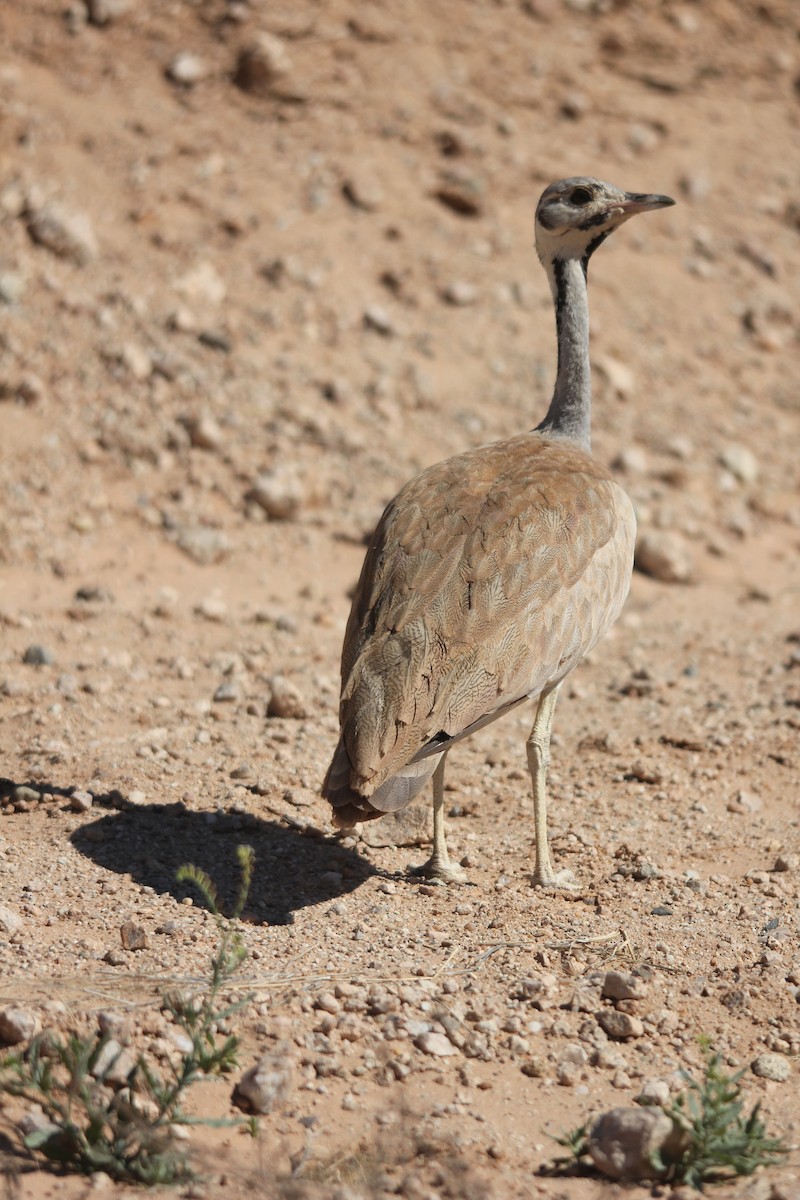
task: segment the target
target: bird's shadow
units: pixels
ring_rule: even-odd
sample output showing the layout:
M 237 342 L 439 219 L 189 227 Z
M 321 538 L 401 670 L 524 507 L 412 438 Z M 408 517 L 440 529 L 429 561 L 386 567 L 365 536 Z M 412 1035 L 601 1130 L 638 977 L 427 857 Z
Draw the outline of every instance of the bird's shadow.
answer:
M 256 923 L 293 924 L 295 911 L 350 893 L 369 877 L 379 873 L 369 862 L 334 838 L 306 835 L 275 822 L 248 815 L 189 811 L 181 804 L 169 805 L 142 805 L 102 816 L 76 830 L 70 838 L 77 851 L 105 869 L 127 876 L 161 894 L 173 896 L 178 903 L 190 895 L 196 902 L 199 890 L 191 882 L 177 882 L 177 870 L 186 864 L 199 868 L 210 878 L 219 897 L 220 911 L 231 912 L 242 880 L 236 847 L 245 844 L 253 848 L 256 863 L 244 917 Z

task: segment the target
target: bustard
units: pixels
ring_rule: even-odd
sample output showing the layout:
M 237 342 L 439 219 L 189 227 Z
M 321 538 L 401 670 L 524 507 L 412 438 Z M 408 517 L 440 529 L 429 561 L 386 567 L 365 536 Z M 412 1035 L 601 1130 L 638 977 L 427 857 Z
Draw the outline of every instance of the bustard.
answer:
M 576 177 L 553 183 L 541 195 L 535 215 L 536 250 L 550 282 L 556 313 L 558 361 L 554 393 L 544 420 L 532 431 L 476 449 L 431 466 L 406 484 L 385 510 L 367 551 L 345 634 L 342 656 L 341 737 L 322 787 L 338 826 L 346 826 L 404 808 L 433 776 L 433 855 L 416 873 L 443 881 L 464 878 L 461 869 L 449 860 L 444 831 L 443 795 L 445 762 L 450 745 L 529 699 L 537 708 L 526 748 L 534 798 L 535 866 L 532 882 L 541 886 L 569 886 L 570 872 L 553 872 L 546 830 L 546 779 L 552 721 L 560 683 L 617 619 L 630 586 L 636 520 L 628 496 L 590 452 L 591 397 L 587 279 L 588 260 L 600 244 L 631 216 L 674 204 L 668 196 L 629 193 L 593 178 Z

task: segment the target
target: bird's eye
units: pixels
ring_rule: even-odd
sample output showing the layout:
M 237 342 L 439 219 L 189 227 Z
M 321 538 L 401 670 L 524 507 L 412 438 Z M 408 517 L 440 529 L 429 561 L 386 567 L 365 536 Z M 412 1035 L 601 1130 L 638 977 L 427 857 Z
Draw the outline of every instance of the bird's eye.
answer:
M 573 189 L 570 195 L 570 202 L 579 206 L 583 206 L 589 203 L 594 198 L 592 193 L 587 187 L 578 186 Z

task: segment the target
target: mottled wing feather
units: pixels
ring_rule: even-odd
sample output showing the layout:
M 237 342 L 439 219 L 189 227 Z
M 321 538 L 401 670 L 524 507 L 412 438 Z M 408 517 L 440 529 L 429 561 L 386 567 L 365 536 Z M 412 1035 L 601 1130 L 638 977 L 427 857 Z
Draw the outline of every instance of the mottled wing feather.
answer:
M 564 677 L 616 619 L 629 587 L 635 523 L 630 502 L 606 470 L 581 450 L 534 433 L 485 447 L 431 467 L 405 486 L 384 512 L 367 554 L 346 631 L 342 660 L 341 744 L 351 769 L 350 784 L 364 798 L 416 758 L 433 752 L 429 741 L 441 733 L 456 739 L 527 695 L 535 696 Z

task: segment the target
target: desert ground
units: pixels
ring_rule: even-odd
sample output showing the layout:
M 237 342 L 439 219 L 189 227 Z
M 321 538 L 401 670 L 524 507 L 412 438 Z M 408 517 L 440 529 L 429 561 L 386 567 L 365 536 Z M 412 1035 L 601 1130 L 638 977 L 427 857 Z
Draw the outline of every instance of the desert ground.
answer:
M 237 846 L 252 846 L 256 868 L 241 928 L 248 954 L 228 992 L 248 1001 L 229 1027 L 242 1038 L 237 1069 L 190 1091 L 193 1116 L 233 1118 L 232 1087 L 265 1054 L 281 1081 L 254 1138 L 238 1127 L 188 1129 L 199 1180 L 167 1194 L 214 1198 L 281 1195 L 326 1200 L 469 1198 L 583 1200 L 622 1194 L 608 1179 L 542 1173 L 561 1151 L 553 1139 L 597 1113 L 651 1095 L 675 1096 L 712 1046 L 790 1148 L 800 1141 L 800 507 L 798 349 L 800 338 L 800 10 L 790 0 L 627 3 L 623 0 L 285 0 L 5 0 L 0 10 L 0 1023 L 9 1054 L 41 1029 L 86 1035 L 105 1022 L 129 1049 L 163 1066 L 182 1049 L 163 994 L 202 987 L 220 932 L 193 884 L 175 880 L 183 863 L 205 870 L 229 912 L 238 889 Z M 341 639 L 367 539 L 387 502 L 416 471 L 443 457 L 532 428 L 546 411 L 556 364 L 552 300 L 532 244 L 535 201 L 549 181 L 577 173 L 676 198 L 675 207 L 631 221 L 591 261 L 594 452 L 632 496 L 641 537 L 630 596 L 620 622 L 561 689 L 550 779 L 552 852 L 581 882 L 571 894 L 531 888 L 533 814 L 524 747 L 533 713 L 521 708 L 458 745 L 448 757 L 448 835 L 468 882 L 441 888 L 407 876 L 429 853 L 429 796 L 402 814 L 337 835 L 318 790 L 336 741 Z M 18 1200 L 135 1195 L 130 1185 L 50 1171 L 18 1145 L 19 1103 L 0 1100 L 3 1193 Z M 716 1190 L 721 1199 L 798 1200 L 800 1155 L 794 1148 L 781 1165 Z M 625 1191 L 684 1197 L 686 1189 L 647 1183 Z M 613 970 L 630 990 L 608 995 Z

